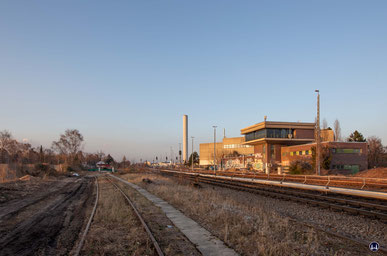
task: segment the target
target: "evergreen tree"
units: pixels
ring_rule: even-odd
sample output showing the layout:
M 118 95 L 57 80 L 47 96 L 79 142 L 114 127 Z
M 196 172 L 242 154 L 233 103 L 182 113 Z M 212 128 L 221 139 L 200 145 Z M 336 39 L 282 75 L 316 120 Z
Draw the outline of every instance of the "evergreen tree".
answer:
M 356 130 L 352 133 L 351 133 L 347 140 L 349 142 L 366 142 L 366 140 L 361 133 Z

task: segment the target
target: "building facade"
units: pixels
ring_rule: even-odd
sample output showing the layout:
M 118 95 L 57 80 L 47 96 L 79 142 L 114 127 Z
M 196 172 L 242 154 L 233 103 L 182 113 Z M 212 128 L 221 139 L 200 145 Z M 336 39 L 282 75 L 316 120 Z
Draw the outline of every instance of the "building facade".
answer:
M 282 169 L 288 169 L 292 162 L 298 160 L 303 160 L 312 163 L 312 151 L 316 148 L 315 137 L 315 123 L 295 122 L 275 122 L 266 120 L 242 129 L 241 133 L 245 137 L 228 138 L 224 138 L 222 142 L 216 143 L 216 162 L 219 167 L 224 168 L 250 168 L 261 171 L 274 171 L 276 166 Z M 335 142 L 333 130 L 329 129 L 321 130 L 320 138 L 322 142 L 321 146 L 330 157 L 329 165 L 329 169 L 356 171 L 367 169 L 367 144 L 356 142 Z M 214 143 L 205 143 L 200 145 L 200 165 L 205 166 L 214 164 Z
M 367 168 L 367 142 L 322 142 L 321 145 L 322 151 L 324 151 L 324 155 L 329 158 L 329 169 L 342 170 L 347 170 L 355 173 L 359 171 Z M 285 147 L 281 147 L 282 166 L 289 166 L 292 161 L 298 160 L 302 160 L 312 162 L 312 152 L 316 147 L 316 143 L 310 143 L 308 144 Z
M 224 137 L 222 141 L 215 144 L 215 152 L 216 160 L 217 164 L 221 165 L 223 164 L 222 159 L 228 158 L 232 156 L 252 156 L 254 153 L 254 147 L 250 145 L 244 145 L 245 139 L 244 137 L 238 137 L 228 138 Z M 200 146 L 200 165 L 204 166 L 213 165 L 214 163 L 214 143 L 201 143 Z

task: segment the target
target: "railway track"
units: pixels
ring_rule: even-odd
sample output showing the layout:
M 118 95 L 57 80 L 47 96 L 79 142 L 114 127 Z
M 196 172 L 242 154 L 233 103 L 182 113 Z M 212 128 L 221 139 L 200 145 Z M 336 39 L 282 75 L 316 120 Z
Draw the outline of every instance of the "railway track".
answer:
M 141 223 L 147 234 L 151 240 L 155 249 L 155 250 L 159 256 L 164 256 L 164 255 L 158 243 L 154 237 L 151 231 L 141 215 L 133 203 L 124 191 L 118 186 L 109 178 L 105 176 L 104 178 L 109 181 L 116 190 L 120 192 L 120 193 L 125 199 L 131 207 L 134 212 Z M 77 256 L 80 254 L 82 248 L 88 232 L 90 228 L 93 219 L 98 206 L 99 192 L 98 177 L 96 177 L 96 180 L 97 194 L 93 209 L 85 229 L 83 233 L 79 244 L 74 255 Z
M 199 182 L 217 186 L 225 187 L 236 190 L 245 191 L 266 196 L 305 203 L 308 204 L 355 214 L 376 218 L 384 222 L 387 222 L 387 206 L 385 201 L 356 198 L 352 197 L 351 199 L 343 196 L 325 195 L 318 193 L 308 192 L 291 189 L 279 188 L 246 181 L 234 180 L 227 179 L 227 180 L 221 178 L 196 175 L 192 175 L 184 173 L 177 173 L 173 174 L 171 173 L 163 172 L 161 173 L 187 178 L 194 182 Z
M 244 191 L 265 196 L 304 203 L 330 209 L 347 212 L 353 214 L 357 214 L 372 218 L 376 218 L 385 223 L 387 222 L 387 203 L 380 200 L 376 200 L 377 203 L 371 203 L 370 200 L 347 198 L 323 195 L 316 193 L 307 193 L 291 189 L 277 188 L 246 181 L 226 180 L 220 178 L 196 175 L 192 175 L 185 173 L 180 173 L 160 172 L 163 174 L 171 175 L 177 178 L 189 179 L 191 182 L 202 183 L 210 185 L 223 187 L 240 191 Z M 332 231 L 324 229 L 312 223 L 298 220 L 292 217 L 288 216 L 289 220 L 297 223 L 303 226 L 313 228 L 319 231 L 326 233 L 331 236 L 350 241 L 357 244 L 368 247 L 369 245 L 367 242 Z M 387 250 L 381 247 L 378 251 L 387 255 Z
M 379 203 L 371 203 L 358 199 L 357 200 L 353 199 L 352 200 L 338 197 L 323 195 L 319 195 L 315 193 L 309 193 L 287 189 L 276 188 L 237 181 L 228 180 L 224 180 L 216 178 L 200 177 L 190 178 L 191 180 L 209 184 L 231 188 L 232 189 L 245 191 L 281 199 L 290 200 L 309 204 L 342 211 L 376 218 L 381 220 L 387 223 L 387 206 L 379 201 Z
M 372 191 L 387 191 L 387 179 L 375 178 L 354 177 L 332 176 L 301 175 L 295 175 L 285 174 L 281 175 L 277 174 L 268 174 L 249 172 L 241 172 L 236 171 L 232 172 L 222 171 L 216 171 L 216 175 L 230 177 L 247 178 L 251 178 L 263 180 L 277 181 L 288 182 L 295 182 L 305 184 L 313 185 L 332 186 L 344 188 L 365 189 Z M 201 170 L 195 170 L 195 174 L 202 174 L 213 175 L 215 171 Z M 192 172 L 188 170 L 181 170 L 180 172 L 191 173 L 192 175 Z

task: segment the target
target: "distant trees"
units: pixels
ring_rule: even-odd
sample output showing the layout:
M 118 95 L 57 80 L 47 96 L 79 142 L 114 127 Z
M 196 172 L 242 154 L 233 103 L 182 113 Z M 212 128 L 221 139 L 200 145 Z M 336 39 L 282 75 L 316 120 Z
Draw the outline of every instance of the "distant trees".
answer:
M 95 166 L 97 162 L 103 160 L 111 163 L 115 163 L 113 157 L 108 154 L 105 158 L 105 153 L 101 151 L 94 153 L 88 153 L 82 152 L 82 147 L 84 139 L 81 133 L 75 129 L 70 130 L 66 130 L 64 134 L 61 134 L 59 140 L 52 142 L 51 148 L 45 148 L 41 145 L 35 148 L 31 144 L 17 141 L 8 130 L 0 131 L 0 163 L 34 164 L 61 164 L 66 163 L 73 167 L 80 168 L 88 166 Z M 127 165 L 131 165 L 129 161 L 125 161 Z
M 337 118 L 334 122 L 333 129 L 334 131 L 335 141 L 340 141 L 342 140 L 341 135 L 341 130 L 340 123 L 338 119 Z
M 131 162 L 126 159 L 126 156 L 123 156 L 123 158 L 120 164 L 119 165 L 120 168 L 124 168 L 124 169 L 130 166 Z
M 354 132 L 350 134 L 350 135 L 347 139 L 348 142 L 366 142 L 366 140 L 362 134 L 356 130 Z
M 380 138 L 376 137 L 377 136 L 372 136 L 367 139 L 368 149 L 368 166 L 369 168 L 378 167 L 383 164 L 383 158 L 386 152 L 386 150 L 383 146 Z
M 188 165 L 191 166 L 192 164 L 192 158 L 194 162 L 194 164 L 199 164 L 199 156 L 197 152 L 196 151 L 192 153 L 189 158 Z
M 0 150 L 2 151 L 6 151 L 9 155 L 13 144 L 13 141 L 12 136 L 10 132 L 6 130 L 2 130 L 4 131 L 0 131 Z
M 115 161 L 113 157 L 112 157 L 109 153 L 105 159 L 105 162 L 110 165 L 115 163 Z
M 73 163 L 75 157 L 78 152 L 82 147 L 83 137 L 80 132 L 76 129 L 67 129 L 64 134 L 61 134 L 59 140 L 52 143 L 52 148 L 59 153 L 65 155 L 67 161 L 68 159 L 70 163 Z

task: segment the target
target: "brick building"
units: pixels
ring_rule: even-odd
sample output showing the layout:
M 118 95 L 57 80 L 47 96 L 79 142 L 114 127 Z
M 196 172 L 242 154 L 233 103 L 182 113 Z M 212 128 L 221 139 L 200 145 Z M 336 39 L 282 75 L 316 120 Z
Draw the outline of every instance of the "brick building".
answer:
M 250 145 L 244 145 L 245 139 L 244 137 L 236 137 L 230 138 L 224 137 L 222 142 L 217 142 L 215 146 L 215 150 L 217 161 L 220 165 L 222 163 L 222 159 L 227 158 L 231 158 L 229 157 L 239 155 L 246 156 L 252 156 L 254 153 L 254 147 Z M 214 164 L 214 143 L 200 143 L 200 165 L 205 166 Z
M 242 168 L 251 167 L 257 170 L 264 171 L 269 170 L 274 171 L 273 166 L 280 166 L 286 170 L 290 165 L 292 161 L 301 160 L 312 162 L 312 148 L 316 147 L 315 138 L 315 123 L 295 122 L 275 122 L 266 120 L 242 129 L 241 133 L 245 137 L 228 138 L 224 138 L 222 142 L 216 143 L 216 152 L 217 164 L 222 167 L 229 168 L 229 167 Z M 322 147 L 326 147 L 331 156 L 330 169 L 347 170 L 356 172 L 367 168 L 367 143 L 343 142 L 335 142 L 334 134 L 331 129 L 326 129 L 321 131 L 321 135 Z M 200 145 L 200 165 L 212 165 L 214 156 L 214 143 L 204 143 Z
M 321 148 L 327 148 L 327 152 L 331 157 L 331 161 L 329 169 L 344 170 L 349 170 L 353 172 L 358 172 L 359 170 L 363 170 L 367 168 L 367 142 L 332 142 L 321 142 Z M 302 145 L 283 147 L 281 149 L 281 166 L 289 166 L 292 161 L 299 160 L 304 160 L 312 163 L 312 148 L 316 148 L 316 143 L 311 143 Z

